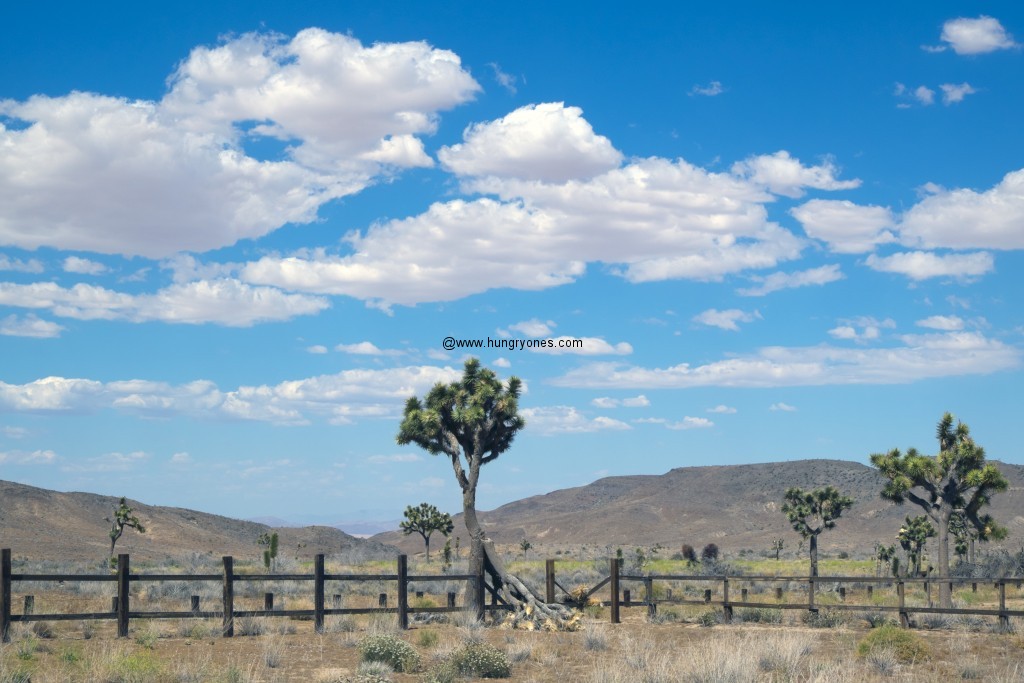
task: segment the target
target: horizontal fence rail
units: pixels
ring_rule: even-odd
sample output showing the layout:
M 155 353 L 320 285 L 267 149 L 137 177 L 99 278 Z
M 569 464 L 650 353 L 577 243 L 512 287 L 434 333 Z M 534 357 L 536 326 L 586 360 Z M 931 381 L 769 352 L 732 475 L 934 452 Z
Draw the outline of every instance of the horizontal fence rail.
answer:
M 324 554 L 315 555 L 313 574 L 239 574 L 234 571 L 234 560 L 230 555 L 222 558 L 223 572 L 216 574 L 151 574 L 131 572 L 129 554 L 118 554 L 115 574 L 12 573 L 11 549 L 0 549 L 0 642 L 10 642 L 10 624 L 18 622 L 86 620 L 116 620 L 118 637 L 127 637 L 131 619 L 222 619 L 222 636 L 233 637 L 235 620 L 240 617 L 289 617 L 312 618 L 316 633 L 324 633 L 324 617 L 337 615 L 396 614 L 400 629 L 408 628 L 410 614 L 466 612 L 475 609 L 477 618 L 482 618 L 485 611 L 509 609 L 481 574 L 408 575 L 407 555 L 398 555 L 394 574 L 330 574 L 325 571 Z M 20 582 L 111 582 L 116 583 L 116 595 L 112 597 L 112 610 L 107 612 L 51 613 L 34 613 L 34 597 L 26 595 L 22 614 L 12 614 L 12 586 Z M 198 596 L 192 596 L 191 609 L 179 611 L 142 611 L 131 609 L 131 585 L 147 582 L 220 582 L 222 586 L 221 607 L 217 610 L 200 610 Z M 313 583 L 313 609 L 273 609 L 273 593 L 264 594 L 264 609 L 235 609 L 235 585 L 240 582 L 273 582 L 277 581 L 307 581 Z M 380 593 L 377 607 L 344 608 L 339 606 L 340 596 L 335 596 L 332 607 L 326 607 L 325 586 L 326 582 L 363 582 L 368 581 L 394 582 L 397 586 L 397 606 L 387 607 L 387 593 Z M 435 582 L 464 581 L 473 592 L 472 604 L 456 605 L 455 593 L 447 593 L 447 606 L 409 606 L 409 584 L 415 582 Z M 485 605 L 484 591 L 492 592 L 491 605 Z

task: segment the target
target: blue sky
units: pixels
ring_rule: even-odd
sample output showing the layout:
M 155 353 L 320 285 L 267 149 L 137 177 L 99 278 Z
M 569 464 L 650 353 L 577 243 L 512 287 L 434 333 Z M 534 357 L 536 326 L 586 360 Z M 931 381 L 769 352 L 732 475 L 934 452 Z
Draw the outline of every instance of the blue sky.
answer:
M 860 4 L 846 7 L 731 3 L 702 8 L 571 3 L 486 4 L 182 3 L 155 9 L 127 3 L 20 5 L 0 25 L 0 434 L 0 478 L 51 488 L 90 491 L 244 517 L 271 516 L 306 522 L 396 521 L 406 505 L 427 501 L 455 513 L 460 499 L 448 463 L 394 442 L 403 400 L 459 375 L 464 354 L 442 349 L 442 339 L 584 339 L 580 353 L 487 349 L 478 354 L 489 368 L 524 379 L 527 426 L 512 449 L 483 473 L 479 502 L 482 508 L 615 474 L 660 473 L 674 467 L 824 457 L 866 461 L 870 453 L 911 445 L 932 451 L 934 423 L 948 409 L 964 420 L 991 457 L 1022 464 L 1015 428 L 1022 402 L 1024 198 L 1024 11 L 1015 3 Z

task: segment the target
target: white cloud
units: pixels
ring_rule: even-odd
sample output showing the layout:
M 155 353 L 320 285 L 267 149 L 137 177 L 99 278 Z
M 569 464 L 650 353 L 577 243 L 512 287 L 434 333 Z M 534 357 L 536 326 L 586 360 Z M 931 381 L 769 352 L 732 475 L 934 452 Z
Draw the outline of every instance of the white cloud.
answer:
M 643 395 L 639 395 L 631 398 L 618 399 L 609 397 L 600 397 L 592 400 L 591 404 L 597 407 L 606 409 L 620 407 L 649 407 L 650 401 Z
M 809 286 L 819 286 L 840 280 L 844 278 L 838 264 L 832 264 L 802 271 L 798 271 L 790 273 L 780 272 L 773 273 L 767 276 L 751 276 L 752 280 L 761 284 L 755 287 L 738 289 L 737 293 L 743 296 L 763 296 L 781 290 Z
M 30 432 L 26 429 L 21 427 L 5 426 L 0 429 L 0 433 L 1 433 L 8 438 L 15 439 L 20 439 L 26 437 Z
M 12 451 L 6 452 L 0 451 L 0 464 L 9 465 L 47 465 L 52 464 L 57 460 L 57 456 L 55 452 L 51 450 L 36 450 L 31 452 L 23 451 Z
M 910 246 L 927 248 L 980 249 L 1024 249 L 1024 232 L 1021 228 L 1020 218 L 1024 213 L 1024 169 L 1007 173 L 999 184 L 981 193 L 970 189 L 944 190 L 932 187 L 935 192 L 912 207 L 903 217 L 899 227 L 902 241 Z
M 517 90 L 516 85 L 517 79 L 514 75 L 504 72 L 497 63 L 490 63 L 489 66 L 493 69 L 495 81 L 503 88 L 511 94 L 516 94 Z
M 705 418 L 686 416 L 680 421 L 672 421 L 662 418 L 640 418 L 632 421 L 636 423 L 659 424 L 671 430 L 684 430 L 706 428 L 714 427 L 714 422 Z
M 135 451 L 130 453 L 112 452 L 89 458 L 83 461 L 62 465 L 61 470 L 67 472 L 100 473 L 113 472 L 125 472 L 135 469 L 150 459 L 150 455 L 142 451 Z
M 969 280 L 986 274 L 994 270 L 994 259 L 989 252 L 978 252 L 962 254 L 953 253 L 940 255 L 930 252 L 915 251 L 897 253 L 883 258 L 873 254 L 865 260 L 866 265 L 876 271 L 900 274 L 915 280 L 923 280 L 935 277 L 951 277 L 962 280 Z
M 565 107 L 564 102 L 530 105 L 517 109 L 499 120 L 471 125 L 464 133 L 464 142 L 439 150 L 438 156 L 445 168 L 461 176 L 489 176 L 556 182 L 585 179 L 616 168 L 621 164 L 622 156 L 605 136 L 596 135 L 578 107 Z
M 756 310 L 752 313 L 747 312 L 737 309 L 730 309 L 722 311 L 715 309 L 708 309 L 697 315 L 692 318 L 693 321 L 704 325 L 717 327 L 721 329 L 733 331 L 739 331 L 738 322 L 748 323 L 761 318 L 760 313 Z
M 921 104 L 928 107 L 934 103 L 935 91 L 923 85 L 922 85 L 913 90 L 913 97 Z
M 548 435 L 564 433 L 580 433 L 613 430 L 627 430 L 632 429 L 629 425 L 621 421 L 601 416 L 593 418 L 587 417 L 572 407 L 566 406 L 554 406 L 550 407 L 528 408 L 521 410 L 529 428 L 543 435 Z
M 63 271 L 70 273 L 89 275 L 99 275 L 108 271 L 108 267 L 101 263 L 88 259 L 71 256 L 67 256 L 63 262 Z
M 859 187 L 862 182 L 858 179 L 842 181 L 836 179 L 839 170 L 832 161 L 828 159 L 818 166 L 807 167 L 784 150 L 770 155 L 755 156 L 733 165 L 731 172 L 756 184 L 764 186 L 773 193 L 795 198 L 804 195 L 806 188 L 825 190 L 839 190 Z
M 5 254 L 0 254 L 0 271 L 8 271 L 32 273 L 41 273 L 44 269 L 42 263 L 35 259 L 24 261 L 17 259 L 12 259 Z M 2 124 L 0 124 L 0 133 L 2 133 Z
M 277 35 L 245 34 L 213 48 L 197 47 L 178 67 L 161 101 L 134 101 L 81 91 L 58 97 L 36 95 L 24 101 L 0 100 L 0 114 L 25 125 L 0 129 L 0 241 L 30 249 L 42 246 L 161 258 L 179 251 L 205 251 L 263 235 L 289 222 L 309 223 L 324 202 L 359 191 L 391 168 L 431 165 L 418 135 L 435 131 L 437 113 L 468 100 L 480 88 L 452 53 L 421 43 L 381 43 L 368 47 L 349 36 L 308 28 L 289 40 Z M 289 143 L 283 159 L 258 159 L 245 152 L 246 141 L 273 138 Z
M 400 350 L 390 349 L 381 349 L 371 342 L 367 341 L 351 344 L 339 344 L 335 346 L 335 350 L 341 352 L 356 355 L 385 356 L 393 356 L 402 355 L 404 352 Z
M 12 314 L 0 320 L 0 335 L 39 338 L 57 338 L 65 328 L 57 323 L 43 320 L 31 314 L 22 319 Z
M 915 322 L 917 326 L 938 330 L 947 331 L 956 331 L 964 329 L 964 320 L 957 316 L 949 316 L 935 315 Z
M 766 347 L 752 354 L 739 355 L 697 366 L 684 363 L 665 368 L 647 368 L 610 362 L 592 363 L 573 370 L 551 382 L 558 386 L 592 389 L 677 389 L 699 387 L 766 387 L 862 384 L 902 384 L 929 378 L 984 374 L 1020 367 L 1022 351 L 974 332 L 949 332 L 914 336 L 909 335 L 898 338 L 903 345 L 868 348 L 845 348 L 826 345 L 807 347 Z
M 511 362 L 507 359 L 503 357 L 498 357 L 500 358 L 495 359 L 492 364 L 496 367 L 507 368 L 511 367 Z
M 768 407 L 770 411 L 793 412 L 797 411 L 797 408 L 788 404 L 781 402 L 777 402 Z
M 738 411 L 736 408 L 727 406 L 723 404 L 714 407 L 707 410 L 707 412 L 711 413 L 720 414 L 734 414 Z
M 349 370 L 334 374 L 281 382 L 277 385 L 241 386 L 231 391 L 221 391 L 212 381 L 199 380 L 177 385 L 140 379 L 102 383 L 94 380 L 57 377 L 48 377 L 19 385 L 0 382 L 0 411 L 56 413 L 91 413 L 108 409 L 148 417 L 167 417 L 183 415 L 199 419 L 253 420 L 285 425 L 307 424 L 312 416 L 322 416 L 334 424 L 347 424 L 360 417 L 398 417 L 405 400 L 410 396 L 423 394 L 437 383 L 455 381 L 461 374 L 450 367 L 411 366 L 382 370 Z
M 712 81 L 705 86 L 702 86 L 698 84 L 694 85 L 689 92 L 690 96 L 698 95 L 703 96 L 716 96 L 724 92 L 725 90 L 720 81 Z
M 405 463 L 422 461 L 423 457 L 414 453 L 402 453 L 404 454 L 382 455 L 374 455 L 367 458 L 368 462 L 376 464 Z
M 583 355 L 587 356 L 598 355 L 630 355 L 633 351 L 633 347 L 628 342 L 621 342 L 612 344 L 601 338 L 589 337 L 577 337 L 560 336 L 552 338 L 554 346 L 548 347 L 534 347 L 527 349 L 533 352 L 554 355 Z M 582 342 L 582 348 L 574 345 L 576 341 Z
M 171 455 L 170 462 L 171 465 L 180 466 L 191 464 L 193 460 L 188 452 L 178 452 Z
M 981 54 L 1016 47 L 1016 43 L 997 19 L 983 15 L 976 18 L 958 18 L 949 20 L 944 23 L 941 35 L 941 40 L 949 44 L 957 54 L 966 55 Z
M 326 354 L 328 351 L 327 347 L 323 345 L 314 345 L 307 347 L 306 352 L 313 354 Z
M 539 319 L 533 318 L 533 319 L 513 324 L 508 326 L 509 331 L 517 332 L 533 338 L 549 337 L 556 324 L 552 321 L 540 321 Z
M 970 84 L 965 82 L 960 84 L 942 84 L 940 87 L 943 93 L 943 104 L 947 106 L 951 104 L 962 102 L 966 95 L 973 94 L 977 92 Z
M 49 310 L 56 316 L 85 320 L 100 319 L 138 322 L 155 321 L 192 324 L 213 323 L 229 326 L 244 327 L 260 322 L 289 319 L 296 316 L 319 313 L 330 305 L 324 298 L 300 294 L 288 294 L 273 288 L 251 286 L 236 280 L 223 279 L 175 284 L 151 294 L 133 295 L 83 283 L 66 289 L 52 282 L 40 282 L 28 284 L 0 283 L 0 305 Z
M 891 231 L 894 227 L 894 219 L 890 210 L 886 207 L 857 205 L 847 200 L 827 200 L 815 199 L 793 209 L 789 212 L 799 220 L 808 236 L 828 243 L 830 250 L 836 253 L 862 253 L 872 251 L 876 245 L 895 241 L 895 237 Z
M 871 317 L 864 317 L 851 320 L 844 320 L 844 324 L 829 330 L 828 334 L 837 339 L 851 340 L 859 342 L 872 341 L 880 338 L 881 328 L 895 328 L 895 323 L 891 318 L 879 321 Z

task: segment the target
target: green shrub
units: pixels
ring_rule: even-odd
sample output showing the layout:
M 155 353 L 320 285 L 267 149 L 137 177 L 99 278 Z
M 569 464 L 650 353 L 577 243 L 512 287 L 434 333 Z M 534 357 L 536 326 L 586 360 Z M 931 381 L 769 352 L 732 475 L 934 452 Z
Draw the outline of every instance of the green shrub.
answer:
M 841 612 L 834 610 L 822 609 L 816 612 L 805 612 L 802 618 L 805 625 L 815 628 L 834 628 L 842 625 L 846 623 L 845 615 Z
M 782 610 L 770 608 L 744 608 L 736 610 L 736 616 L 739 621 L 744 622 L 779 624 L 782 622 Z
M 721 622 L 721 616 L 716 610 L 708 610 L 703 612 L 698 616 L 697 621 L 701 626 L 710 627 L 717 625 Z
M 873 650 L 891 650 L 900 662 L 911 663 L 927 659 L 929 653 L 926 643 L 918 636 L 907 630 L 891 624 L 887 624 L 871 631 L 859 642 L 857 650 L 858 654 L 863 657 L 867 657 Z
M 418 632 L 416 639 L 419 646 L 427 648 L 430 648 L 437 644 L 439 637 L 436 631 L 425 629 Z
M 481 642 L 467 645 L 452 657 L 459 674 L 482 678 L 509 678 L 511 674 L 511 665 L 505 653 L 490 644 Z
M 388 634 L 367 636 L 359 646 L 363 661 L 376 661 L 388 663 L 396 672 L 412 672 L 419 667 L 419 654 L 411 645 L 396 636 Z
M 446 660 L 434 666 L 428 671 L 423 679 L 425 683 L 455 683 L 462 678 L 455 662 L 451 658 Z

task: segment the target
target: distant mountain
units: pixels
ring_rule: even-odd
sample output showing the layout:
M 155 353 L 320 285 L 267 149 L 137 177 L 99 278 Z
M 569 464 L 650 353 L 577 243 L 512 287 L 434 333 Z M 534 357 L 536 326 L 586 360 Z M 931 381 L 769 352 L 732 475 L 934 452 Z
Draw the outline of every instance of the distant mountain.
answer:
M 743 549 L 768 550 L 773 539 L 784 538 L 786 550 L 797 548 L 800 540 L 780 510 L 785 489 L 795 486 L 807 489 L 832 485 L 857 501 L 832 530 L 819 536 L 819 547 L 824 551 L 871 552 L 876 542 L 892 543 L 905 517 L 921 514 L 920 508 L 909 504 L 897 506 L 881 499 L 882 479 L 875 469 L 856 462 L 836 460 L 803 460 L 761 464 L 675 468 L 665 474 L 609 477 L 581 487 L 561 490 L 516 501 L 479 515 L 486 531 L 498 543 L 515 544 L 526 538 L 538 549 L 581 545 L 630 547 L 660 543 L 671 550 L 687 543 L 699 549 L 711 541 L 730 554 Z M 1010 491 L 995 495 L 991 512 L 999 522 L 1009 527 L 1008 547 L 1018 547 L 1024 539 L 1024 467 L 993 461 L 1010 482 Z M 393 531 L 373 536 L 373 540 L 396 546 L 408 552 L 423 552 L 421 538 Z M 467 539 L 460 513 L 454 520 L 464 548 Z M 433 539 L 432 547 L 440 547 L 444 542 Z
M 258 559 L 262 552 L 255 542 L 260 534 L 273 530 L 279 533 L 279 556 L 307 559 L 318 553 L 358 552 L 368 556 L 393 555 L 398 551 L 377 542 L 356 538 L 338 529 L 326 526 L 278 527 L 179 508 L 153 506 L 129 499 L 129 503 L 146 528 L 145 535 L 128 528 L 117 544 L 117 552 L 128 552 L 135 560 L 152 560 L 187 556 L 193 553 Z M 11 548 L 13 556 L 36 560 L 101 560 L 108 555 L 110 522 L 104 521 L 111 517 L 119 498 L 86 493 L 63 493 L 0 480 L 0 547 Z

